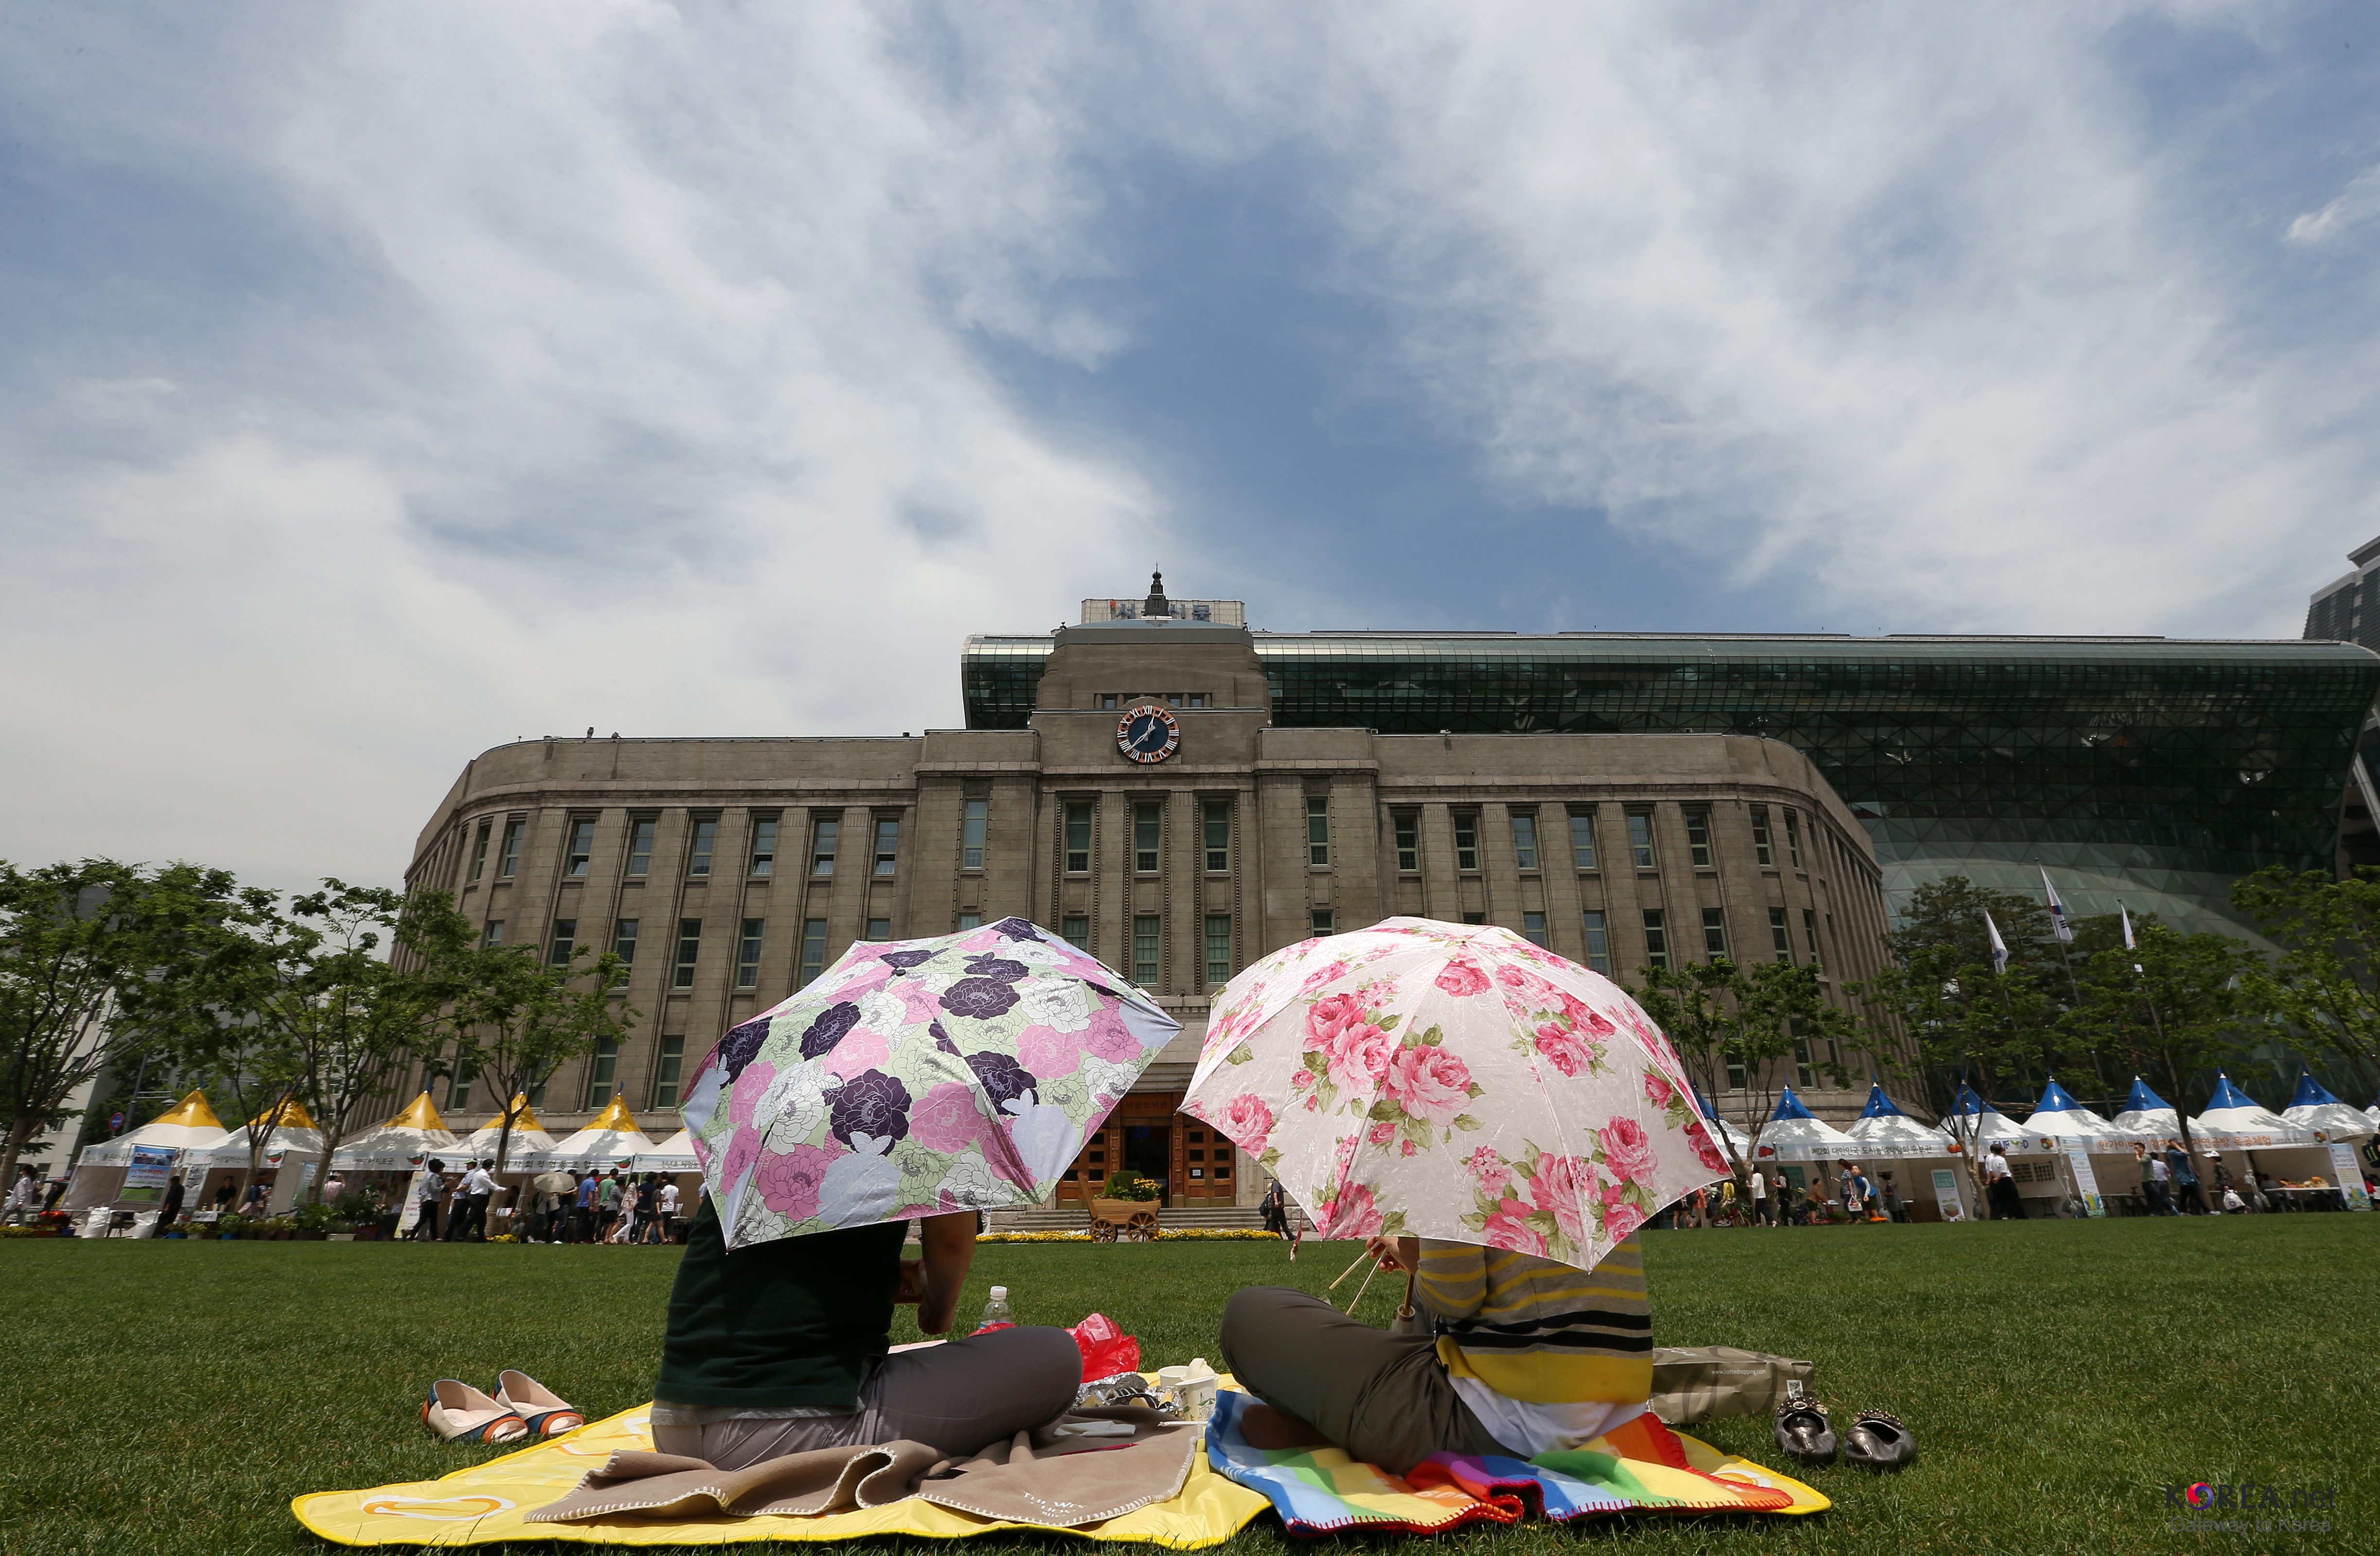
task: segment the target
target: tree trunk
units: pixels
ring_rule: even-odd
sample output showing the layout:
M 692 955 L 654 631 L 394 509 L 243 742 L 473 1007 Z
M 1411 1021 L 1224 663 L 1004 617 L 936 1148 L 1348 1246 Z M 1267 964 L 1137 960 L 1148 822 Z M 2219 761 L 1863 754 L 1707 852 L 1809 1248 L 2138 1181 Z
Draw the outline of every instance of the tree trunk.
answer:
M 18 1159 L 37 1130 L 38 1114 L 29 1112 L 21 1115 L 15 1121 L 6 1139 L 5 1149 L 0 1149 L 0 1184 L 14 1185 Z

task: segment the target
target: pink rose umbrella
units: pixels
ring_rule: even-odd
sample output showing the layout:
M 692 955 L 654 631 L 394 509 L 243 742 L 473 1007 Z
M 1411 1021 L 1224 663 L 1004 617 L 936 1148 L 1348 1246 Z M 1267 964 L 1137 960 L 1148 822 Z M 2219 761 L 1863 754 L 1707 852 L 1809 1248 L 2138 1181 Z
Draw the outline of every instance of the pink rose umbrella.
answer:
M 1307 1211 L 1325 1238 L 1411 1234 L 1509 1248 L 1588 1269 L 1657 1210 L 1729 1171 L 1667 1038 L 1614 983 L 1500 929 L 1399 917 L 1359 931 L 1302 942 L 1248 966 L 1220 993 L 1184 1109 L 1255 1156 Z

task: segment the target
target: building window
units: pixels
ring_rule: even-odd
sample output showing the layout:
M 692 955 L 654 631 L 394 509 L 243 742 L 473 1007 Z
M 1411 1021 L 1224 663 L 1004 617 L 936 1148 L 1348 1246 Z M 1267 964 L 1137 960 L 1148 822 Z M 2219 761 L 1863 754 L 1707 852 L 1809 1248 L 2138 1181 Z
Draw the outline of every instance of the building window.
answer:
M 577 920 L 573 918 L 558 918 L 553 920 L 549 953 L 549 965 L 560 966 L 566 966 L 571 962 L 575 949 Z
M 1116 710 L 1119 704 L 1117 694 L 1105 694 L 1099 698 L 1099 707 L 1104 710 Z
M 1061 924 L 1062 938 L 1074 946 L 1087 953 L 1090 949 L 1089 939 L 1089 918 L 1086 915 L 1069 915 L 1062 918 Z
M 1646 950 L 1646 963 L 1648 966 L 1665 968 L 1669 966 L 1665 912 L 1661 909 L 1645 908 L 1643 914 Z
M 1511 818 L 1517 869 L 1523 871 L 1536 871 L 1538 868 L 1537 843 L 1535 813 L 1514 812 Z
M 468 1111 L 474 1076 L 458 1074 L 450 1079 L 447 1107 L 450 1111 Z
M 1822 962 L 1819 948 L 1815 909 L 1803 909 L 1802 914 L 1807 956 L 1814 965 Z
M 1700 810 L 1690 810 L 1683 814 L 1691 864 L 1694 869 L 1705 869 L 1713 868 L 1708 812 Z
M 1806 1039 L 1796 1041 L 1794 1048 L 1794 1055 L 1798 1088 L 1805 1090 L 1815 1088 L 1816 1079 L 1810 1045 Z
M 1789 855 L 1792 867 L 1798 869 L 1803 868 L 1799 819 L 1796 811 L 1789 808 L 1784 809 L 1783 815 Z
M 741 921 L 735 986 L 740 989 L 757 989 L 764 934 L 765 919 L 747 918 Z
M 983 869 L 988 827 L 989 799 L 978 798 L 965 800 L 962 832 L 962 869 L 968 870 Z
M 635 918 L 615 920 L 613 953 L 625 964 L 633 965 L 640 921 Z
M 1411 873 L 1419 871 L 1418 816 L 1415 812 L 1397 813 L 1392 819 L 1393 841 L 1396 857 L 1396 869 L 1401 872 Z
M 678 934 L 677 955 L 673 976 L 673 988 L 689 989 L 693 986 L 700 942 L 701 922 L 698 918 L 680 920 Z
M 892 939 L 890 918 L 872 918 L 868 920 L 867 939 L 870 942 L 885 942 Z
M 1154 804 L 1140 804 L 1134 807 L 1133 814 L 1134 834 L 1134 867 L 1136 874 L 1155 874 L 1159 871 L 1162 819 L 1160 806 Z
M 1161 940 L 1160 917 L 1156 915 L 1136 915 L 1133 923 L 1133 951 L 1134 980 L 1145 988 L 1153 987 L 1160 981 L 1161 974 L 1160 960 Z
M 1191 708 L 1203 708 L 1207 706 L 1207 694 L 1189 694 L 1185 704 Z
M 715 818 L 698 819 L 694 821 L 687 869 L 689 878 L 707 878 L 710 873 L 719 823 Z
M 801 956 L 797 986 L 805 986 L 819 976 L 824 966 L 828 922 L 822 918 L 809 918 L 804 922 Z
M 504 920 L 493 919 L 486 922 L 481 944 L 485 947 L 494 947 L 504 943 Z
M 768 877 L 772 875 L 777 844 L 779 822 L 775 817 L 754 819 L 752 830 L 752 845 L 748 874 L 754 877 Z
M 643 878 L 648 876 L 657 832 L 657 820 L 650 818 L 638 818 L 631 820 L 629 849 L 625 873 L 629 878 Z
M 1463 922 L 1466 925 L 1483 925 L 1487 921 L 1485 912 L 1467 911 L 1463 914 Z
M 1206 961 L 1206 980 L 1210 986 L 1229 982 L 1232 972 L 1232 939 L 1230 916 L 1223 914 L 1208 914 L 1206 918 L 1205 946 Z
M 1787 908 L 1773 906 L 1767 911 L 1775 961 L 1791 963 L 1793 959 L 1789 930 Z
M 1546 915 L 1542 912 L 1524 911 L 1523 938 L 1532 943 L 1542 948 L 1547 946 Z
M 1750 807 L 1750 819 L 1753 842 L 1756 863 L 1763 868 L 1772 868 L 1775 862 L 1768 811 L 1766 806 Z
M 591 820 L 574 820 L 571 824 L 565 863 L 565 876 L 583 879 L 588 873 L 596 822 Z
M 1570 833 L 1575 869 L 1584 871 L 1598 869 L 1593 812 L 1577 812 L 1569 817 Z
M 1456 869 L 1461 872 L 1476 872 L 1479 869 L 1479 852 L 1477 843 L 1477 815 L 1472 812 L 1456 812 L 1452 816 Z
M 482 878 L 489 850 L 492 829 L 492 822 L 484 821 L 478 826 L 469 879 L 476 882 Z
M 1087 873 L 1090 867 L 1092 836 L 1093 807 L 1089 802 L 1066 803 L 1063 814 L 1064 871 L 1071 874 Z
M 1329 908 L 1316 908 L 1311 911 L 1310 922 L 1312 934 L 1316 936 L 1328 936 L 1335 933 L 1335 910 Z
M 660 1038 L 650 1106 L 674 1109 L 678 1103 L 678 1093 L 685 1039 L 681 1034 Z
M 813 830 L 810 873 L 813 878 L 828 878 L 833 875 L 839 837 L 839 820 L 820 819 L 814 821 Z
M 1649 812 L 1631 811 L 1627 813 L 1627 827 L 1633 867 L 1641 870 L 1649 870 L 1657 868 L 1652 826 L 1652 818 Z
M 900 823 L 898 818 L 878 818 L 875 822 L 873 859 L 873 873 L 879 877 L 891 877 L 896 872 Z
M 592 1110 L 604 1106 L 613 1094 L 618 1054 L 617 1039 L 606 1037 L 597 1039 L 589 1074 L 584 1107 Z
M 1702 910 L 1702 918 L 1706 954 L 1715 959 L 1727 957 L 1729 954 L 1724 909 L 1720 907 L 1706 907 Z
M 982 915 L 978 912 L 969 911 L 961 913 L 957 916 L 956 930 L 962 932 L 980 928 L 982 923 Z
M 526 824 L 525 820 L 512 819 L 505 822 L 500 849 L 497 874 L 499 879 L 511 879 L 516 875 L 522 839 Z
M 1230 868 L 1230 857 L 1232 808 L 1228 801 L 1208 801 L 1203 807 L 1205 869 L 1208 873 L 1227 873 Z
M 1330 850 L 1329 800 L 1327 796 L 1308 796 L 1305 802 L 1310 867 L 1328 867 L 1330 863 Z
M 1727 1087 L 1730 1091 L 1742 1092 L 1748 1088 L 1748 1070 L 1746 1064 L 1740 1059 L 1730 1059 L 1727 1064 Z
M 1583 914 L 1586 966 L 1595 972 L 1609 977 L 1611 972 L 1608 929 L 1605 912 L 1598 910 L 1587 910 Z
M 545 1106 L 546 1093 L 546 1081 L 542 1077 L 528 1086 L 524 1093 L 529 1107 L 534 1110 Z

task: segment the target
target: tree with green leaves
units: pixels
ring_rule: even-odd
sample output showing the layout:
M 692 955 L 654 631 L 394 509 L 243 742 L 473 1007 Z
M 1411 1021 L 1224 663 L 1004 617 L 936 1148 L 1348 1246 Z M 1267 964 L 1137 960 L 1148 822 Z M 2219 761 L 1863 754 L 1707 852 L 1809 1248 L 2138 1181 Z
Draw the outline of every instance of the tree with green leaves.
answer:
M 1838 1057 L 1841 1044 L 1856 1034 L 1855 1019 L 1828 1001 L 1818 966 L 1770 961 L 1743 966 L 1722 955 L 1710 960 L 1640 969 L 1633 997 L 1670 1039 L 1694 1086 L 1718 1109 L 1723 1099 L 1736 1102 L 1744 1137 L 1755 1139 L 1772 1112 L 1791 1063 L 1807 1064 L 1841 1085 L 1849 1078 Z M 1717 1131 L 1747 1204 L 1750 1168 L 1726 1129 Z
M 2325 872 L 2295 874 L 2273 866 L 2236 881 L 2230 900 L 2277 949 L 2275 958 L 2245 978 L 2253 999 L 2279 1018 L 2270 1034 L 2301 1058 L 2314 1065 L 2343 1058 L 2363 1073 L 2380 1064 L 2380 868 L 2360 867 L 2345 881 Z
M 1892 961 L 1871 979 L 1848 991 L 1868 1009 L 1871 1027 L 1896 1027 L 1908 1036 L 1902 1076 L 1923 1088 L 1973 1173 L 1980 1173 L 1976 1115 L 1958 1112 L 1958 1088 L 1963 1083 L 1987 1100 L 2057 1062 L 2064 1037 L 2059 1022 L 2070 1003 L 2063 959 L 2046 949 L 2053 932 L 2046 907 L 2028 896 L 1998 892 L 1956 876 L 1922 884 L 1887 939 Z M 2005 970 L 1996 967 L 1990 935 L 1996 927 L 2009 954 Z
M 2156 1076 L 2160 1091 L 2175 1104 L 2184 1150 L 2196 1157 L 2189 1123 L 2188 1092 L 2194 1077 L 2225 1065 L 2263 1036 L 2269 1009 L 2259 990 L 2264 957 L 2242 939 L 2209 932 L 2181 933 L 2151 919 L 2134 924 L 2136 946 L 2126 949 L 2109 923 L 2093 926 L 2099 932 L 2086 937 L 2078 924 L 2078 944 L 2096 943 L 2077 966 L 2082 1002 L 2067 1015 L 2073 1045 L 2125 1060 L 2132 1073 Z
M 5 1110 L 6 1134 L 0 1147 L 0 1182 L 12 1178 L 18 1158 L 33 1137 L 66 1119 L 68 1098 L 84 1083 L 150 1055 L 170 1057 L 171 1033 L 158 1018 L 159 999 L 202 961 L 213 941 L 210 929 L 235 901 L 237 886 L 230 873 L 180 862 L 157 869 L 90 859 L 26 869 L 0 860 L 0 1110 Z
M 446 1073 L 492 1084 L 503 1103 L 495 1170 L 503 1173 L 517 1113 L 511 1099 L 540 1089 L 562 1064 L 591 1051 L 601 1039 L 623 1038 L 642 1014 L 612 994 L 626 980 L 626 965 L 615 954 L 577 944 L 566 965 L 546 965 L 532 946 L 479 945 L 473 926 L 439 893 L 420 893 L 410 906 L 399 936 L 414 954 L 441 999 L 440 1046 L 454 1045 Z

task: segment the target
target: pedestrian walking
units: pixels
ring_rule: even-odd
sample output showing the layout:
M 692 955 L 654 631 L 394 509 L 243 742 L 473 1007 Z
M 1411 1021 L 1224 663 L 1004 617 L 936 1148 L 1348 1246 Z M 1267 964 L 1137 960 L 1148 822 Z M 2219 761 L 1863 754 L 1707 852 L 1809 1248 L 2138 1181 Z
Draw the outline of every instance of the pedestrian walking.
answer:
M 438 1239 L 439 1209 L 445 1188 L 443 1161 L 432 1158 L 425 1165 L 414 1189 L 418 1209 L 416 1222 L 407 1234 L 410 1241 L 434 1241 Z
M 1993 1219 L 2024 1220 L 2022 1199 L 2014 1181 L 2011 1168 L 2006 1158 L 2004 1145 L 1992 1145 L 1984 1164 L 1986 1192 Z
M 1774 1225 L 1768 1196 L 1768 1181 L 1767 1175 L 1755 1166 L 1751 1172 L 1748 1178 L 1753 1220 L 1755 1224 Z
M 2168 1140 L 2166 1160 L 2170 1173 L 2175 1201 L 2181 1210 L 2190 1213 L 2212 1214 L 2196 1173 L 2188 1154 L 2178 1141 Z

